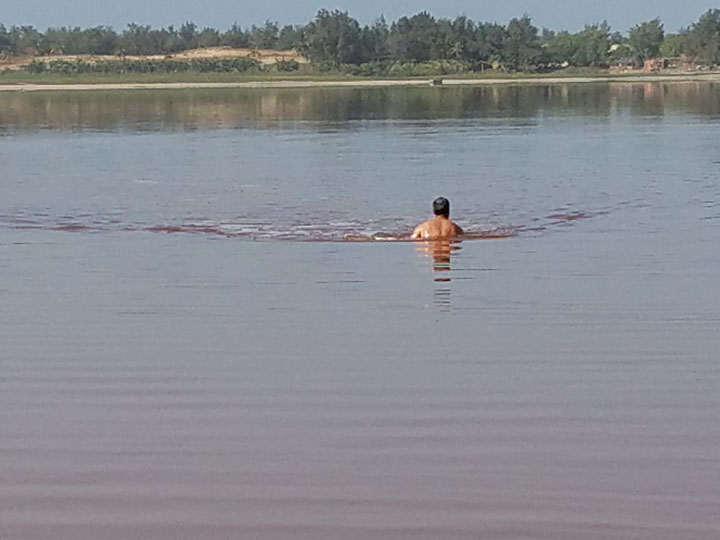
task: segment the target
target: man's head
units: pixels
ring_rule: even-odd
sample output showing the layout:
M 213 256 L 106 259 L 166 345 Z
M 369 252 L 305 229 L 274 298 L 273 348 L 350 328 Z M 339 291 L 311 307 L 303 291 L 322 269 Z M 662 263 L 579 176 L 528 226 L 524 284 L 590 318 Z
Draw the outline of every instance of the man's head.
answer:
M 433 201 L 433 211 L 435 215 L 439 216 L 441 215 L 449 219 L 450 207 L 450 203 L 445 197 L 439 197 Z

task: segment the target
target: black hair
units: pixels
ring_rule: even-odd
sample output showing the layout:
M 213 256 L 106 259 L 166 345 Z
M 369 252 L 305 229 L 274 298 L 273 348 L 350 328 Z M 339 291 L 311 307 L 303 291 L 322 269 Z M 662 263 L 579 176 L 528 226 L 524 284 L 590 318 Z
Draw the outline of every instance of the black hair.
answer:
M 450 204 L 448 200 L 443 197 L 439 197 L 433 201 L 433 211 L 435 215 L 442 215 L 447 218 L 449 217 L 450 209 Z

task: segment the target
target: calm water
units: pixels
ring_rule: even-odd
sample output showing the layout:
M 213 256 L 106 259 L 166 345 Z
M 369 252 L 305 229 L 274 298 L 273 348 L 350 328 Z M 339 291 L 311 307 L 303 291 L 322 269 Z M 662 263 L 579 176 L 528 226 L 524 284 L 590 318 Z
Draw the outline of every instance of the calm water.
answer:
M 0 97 L 0 539 L 173 539 L 591 539 L 703 540 L 720 537 L 720 286 L 720 86 L 704 83 L 519 87 L 9 94 Z M 480 238 L 440 246 L 398 241 L 429 214 L 431 200 L 441 193 L 451 200 L 453 218 Z

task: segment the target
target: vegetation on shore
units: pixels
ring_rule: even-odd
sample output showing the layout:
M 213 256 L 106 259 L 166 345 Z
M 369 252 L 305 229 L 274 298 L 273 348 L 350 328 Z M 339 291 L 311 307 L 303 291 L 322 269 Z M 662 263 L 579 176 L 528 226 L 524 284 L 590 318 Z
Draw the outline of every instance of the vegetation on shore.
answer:
M 595 78 L 603 80 L 609 77 L 621 80 L 630 76 L 652 77 L 653 73 L 624 73 L 610 74 L 607 70 L 591 68 L 569 68 L 551 72 L 524 73 L 520 72 L 513 73 L 489 70 L 484 72 L 468 72 L 444 76 L 433 74 L 429 77 L 421 75 L 376 77 L 361 77 L 341 72 L 318 73 L 312 70 L 312 66 L 306 66 L 295 72 L 279 72 L 266 67 L 262 71 L 230 72 L 205 72 L 193 71 L 171 72 L 113 73 L 67 73 L 55 72 L 29 73 L 25 71 L 0 72 L 0 84 L 144 84 L 167 83 L 259 83 L 279 81 L 298 81 L 323 83 L 380 80 L 394 81 L 419 80 L 426 82 L 430 79 L 441 78 L 446 81 L 450 79 L 469 79 L 474 81 L 491 80 L 521 81 L 550 79 Z
M 245 76 L 291 74 L 371 77 L 460 76 L 488 71 L 503 72 L 546 73 L 568 68 L 603 69 L 615 64 L 640 66 L 646 60 L 658 57 L 679 57 L 702 66 L 720 65 L 720 10 L 712 9 L 702 15 L 697 22 L 676 34 L 666 35 L 661 21 L 656 19 L 636 25 L 624 35 L 611 29 L 606 23 L 593 24 L 576 33 L 537 29 L 528 15 L 510 20 L 507 25 L 474 21 L 463 16 L 454 19 L 436 18 L 425 11 L 390 23 L 381 18 L 370 25 L 362 26 L 346 12 L 321 10 L 309 24 L 281 26 L 271 21 L 245 30 L 236 24 L 224 32 L 209 28 L 199 29 L 192 23 L 158 29 L 131 23 L 121 34 L 109 27 L 79 28 L 51 28 L 41 32 L 30 26 L 0 27 L 0 59 L 20 55 L 36 57 L 22 68 L 27 75 L 86 76 L 104 77 L 109 76 L 198 76 L 204 74 L 241 74 Z M 292 59 L 281 59 L 269 66 L 254 58 L 146 59 L 129 58 L 130 55 L 170 55 L 197 47 L 248 47 L 255 49 L 295 50 L 310 62 L 308 66 Z M 105 55 L 105 59 L 52 59 L 59 54 Z M 0 81 L 16 78 L 5 69 Z

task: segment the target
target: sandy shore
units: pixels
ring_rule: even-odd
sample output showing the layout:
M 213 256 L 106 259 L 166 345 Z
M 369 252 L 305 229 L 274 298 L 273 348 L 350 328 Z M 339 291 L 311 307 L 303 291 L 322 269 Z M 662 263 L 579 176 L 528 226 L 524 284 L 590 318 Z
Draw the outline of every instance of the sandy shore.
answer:
M 426 86 L 431 83 L 431 79 L 359 80 L 329 80 L 325 81 L 309 80 L 277 80 L 230 82 L 183 82 L 161 83 L 103 83 L 91 84 L 87 83 L 55 84 L 16 83 L 0 84 L 0 92 L 7 91 L 78 91 L 103 90 L 187 89 L 259 88 L 308 88 L 331 87 L 380 87 L 403 86 Z M 442 86 L 480 85 L 557 84 L 616 83 L 681 82 L 720 82 L 720 73 L 693 73 L 689 74 L 627 75 L 592 77 L 539 77 L 505 78 L 451 79 L 442 79 Z

